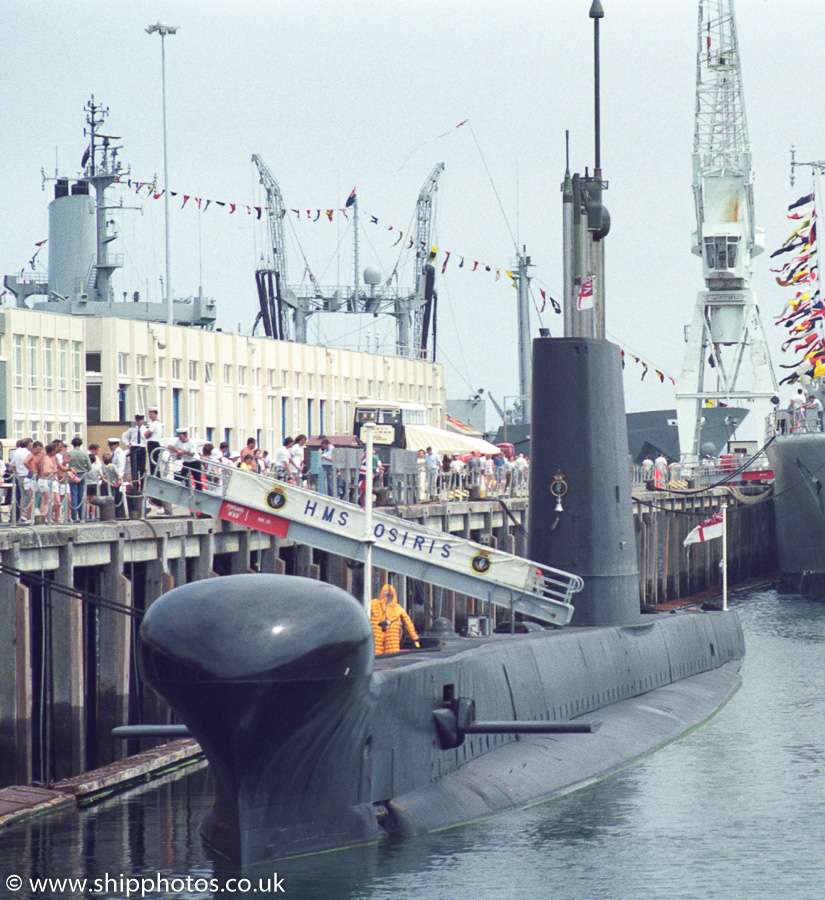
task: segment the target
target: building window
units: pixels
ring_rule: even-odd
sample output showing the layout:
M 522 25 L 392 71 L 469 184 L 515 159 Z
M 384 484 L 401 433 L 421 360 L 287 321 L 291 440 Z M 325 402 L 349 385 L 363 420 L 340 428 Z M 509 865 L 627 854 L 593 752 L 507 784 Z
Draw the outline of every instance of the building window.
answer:
M 24 367 L 23 358 L 23 339 L 22 335 L 13 335 L 13 386 L 22 388 L 23 384 L 23 371 Z
M 193 361 L 189 360 L 189 381 L 197 381 L 198 377 L 198 365 L 197 361 Z
M 275 369 L 268 369 L 268 383 L 270 388 L 278 388 L 277 374 Z
M 51 390 L 53 387 L 53 350 L 54 340 L 51 338 L 43 338 L 43 385 L 44 389 Z
M 86 368 L 86 372 L 102 373 L 101 353 L 97 352 L 88 352 L 85 354 Z
M 172 428 L 176 429 L 181 426 L 181 388 L 172 388 L 172 409 L 173 421 Z
M 136 392 L 136 408 L 135 412 L 140 412 L 146 415 L 148 407 L 148 390 L 146 385 L 138 385 L 135 390 Z
M 120 384 L 118 387 L 117 399 L 118 413 L 118 418 L 120 422 L 128 421 L 130 417 L 129 417 L 127 409 L 127 393 L 128 385 L 124 384 Z
M 190 429 L 190 434 L 194 436 L 198 434 L 199 416 L 200 407 L 199 400 L 199 391 L 190 391 L 187 399 L 188 421 L 188 425 Z
M 206 384 L 212 383 L 214 380 L 214 363 L 210 362 L 206 362 L 204 365 L 204 380 Z
M 165 378 L 165 358 L 161 357 L 157 359 L 158 377 L 160 379 Z
M 60 339 L 57 343 L 57 367 L 58 389 L 65 392 L 68 388 L 68 341 Z
M 181 380 L 181 359 L 172 358 L 172 379 L 177 380 Z
M 224 383 L 231 383 L 232 379 L 232 368 L 231 364 L 224 364 Z
M 147 369 L 147 357 L 144 355 L 136 355 L 136 375 L 139 377 L 145 377 Z
M 79 391 L 83 384 L 83 373 L 81 368 L 83 357 L 83 345 L 78 341 L 72 341 L 72 391 Z
M 238 386 L 246 386 L 246 366 L 238 366 Z
M 38 386 L 38 338 L 29 336 L 28 341 L 29 388 L 35 390 Z
M 96 425 L 101 423 L 101 384 L 88 384 L 86 390 L 86 416 L 88 425 Z
M 118 375 L 128 375 L 128 354 L 124 352 L 118 352 Z

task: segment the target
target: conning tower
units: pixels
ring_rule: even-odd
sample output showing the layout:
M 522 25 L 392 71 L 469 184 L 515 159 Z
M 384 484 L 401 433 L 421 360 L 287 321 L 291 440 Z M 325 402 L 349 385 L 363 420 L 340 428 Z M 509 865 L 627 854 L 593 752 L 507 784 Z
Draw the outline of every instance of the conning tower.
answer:
M 613 625 L 637 622 L 640 616 L 638 575 L 620 350 L 604 339 L 604 241 L 611 223 L 601 197 L 608 184 L 602 178 L 600 151 L 598 29 L 604 14 L 599 0 L 594 0 L 589 15 L 594 20 L 595 162 L 593 176 L 570 176 L 569 163 L 562 186 L 564 234 L 564 338 L 541 337 L 533 341 L 533 361 L 529 536 L 529 557 L 576 573 L 584 579 L 584 589 L 576 598 L 573 625 Z

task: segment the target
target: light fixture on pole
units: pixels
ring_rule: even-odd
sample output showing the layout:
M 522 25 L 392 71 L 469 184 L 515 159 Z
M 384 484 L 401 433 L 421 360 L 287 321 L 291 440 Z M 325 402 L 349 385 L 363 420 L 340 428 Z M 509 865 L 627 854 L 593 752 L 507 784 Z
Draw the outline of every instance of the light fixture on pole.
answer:
M 165 73 L 165 38 L 167 34 L 176 34 L 177 26 L 172 26 L 162 21 L 158 21 L 157 23 L 149 26 L 145 29 L 148 34 L 159 33 L 161 38 L 163 135 L 164 171 L 165 228 L 166 283 L 167 305 L 167 325 L 173 325 L 173 299 L 170 269 L 170 262 L 169 195 L 167 136 L 166 96 Z

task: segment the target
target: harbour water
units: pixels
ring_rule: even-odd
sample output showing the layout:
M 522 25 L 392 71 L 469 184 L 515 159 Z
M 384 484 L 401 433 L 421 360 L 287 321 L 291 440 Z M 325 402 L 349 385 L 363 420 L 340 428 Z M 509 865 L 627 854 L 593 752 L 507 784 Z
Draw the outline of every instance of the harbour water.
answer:
M 731 605 L 739 611 L 748 643 L 741 690 L 707 725 L 622 773 L 566 797 L 421 838 L 392 841 L 384 845 L 283 862 L 250 876 L 236 891 L 235 873 L 218 871 L 202 849 L 197 828 L 210 803 L 210 780 L 205 770 L 175 776 L 83 811 L 56 815 L 0 832 L 0 898 L 140 897 L 214 898 L 244 895 L 290 897 L 313 900 L 449 900 L 472 897 L 508 900 L 518 895 L 565 900 L 596 897 L 689 900 L 709 897 L 811 899 L 822 897 L 825 860 L 825 603 L 784 595 L 765 587 L 732 595 Z M 75 884 L 32 886 L 30 879 L 75 878 Z

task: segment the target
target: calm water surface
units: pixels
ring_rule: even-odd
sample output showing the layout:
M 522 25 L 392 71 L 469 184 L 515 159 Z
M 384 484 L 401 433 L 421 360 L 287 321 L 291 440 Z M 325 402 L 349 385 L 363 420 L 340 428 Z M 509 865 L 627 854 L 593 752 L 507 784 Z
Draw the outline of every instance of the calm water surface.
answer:
M 334 900 L 506 898 L 637 898 L 671 900 L 702 898 L 771 898 L 817 900 L 825 895 L 825 604 L 777 594 L 776 590 L 757 590 L 732 597 L 745 629 L 748 647 L 741 690 L 707 725 L 634 767 L 575 795 L 435 835 L 282 863 L 252 876 L 246 896 Z M 202 850 L 196 829 L 210 802 L 209 778 L 204 771 L 165 781 L 83 812 L 60 815 L 0 833 L 0 897 L 77 897 L 118 898 L 141 895 L 139 886 L 113 883 L 121 876 L 167 879 L 160 892 L 147 886 L 145 897 L 220 898 L 239 894 L 206 886 L 206 880 L 220 876 Z M 67 886 L 32 893 L 29 877 L 87 877 L 86 889 Z M 24 888 L 13 892 L 5 885 L 10 872 L 24 878 Z

